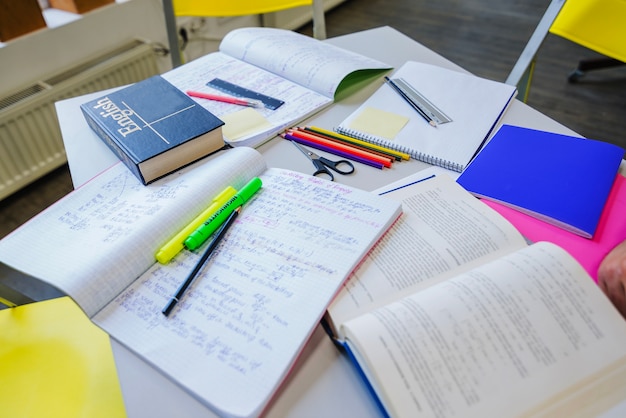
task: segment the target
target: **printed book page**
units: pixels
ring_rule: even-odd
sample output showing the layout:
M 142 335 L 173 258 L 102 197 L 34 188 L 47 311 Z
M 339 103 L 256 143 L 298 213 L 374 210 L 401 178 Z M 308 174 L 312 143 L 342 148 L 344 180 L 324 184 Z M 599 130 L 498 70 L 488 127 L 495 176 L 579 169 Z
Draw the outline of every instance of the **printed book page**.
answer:
M 164 266 L 156 264 L 95 317 L 94 321 L 123 344 L 130 347 L 221 414 L 232 416 L 257 416 L 268 402 L 341 285 L 362 257 L 399 215 L 401 206 L 395 201 L 302 174 L 269 168 L 261 177 L 264 187 L 246 204 L 214 256 L 168 318 L 160 312 L 193 266 L 199 255 L 189 253 Z
M 626 387 L 626 323 L 579 264 L 563 250 L 546 242 L 533 245 L 360 317 L 345 324 L 347 340 L 376 386 L 386 408 L 392 416 L 412 416 L 467 417 L 540 415 L 548 410 L 548 416 L 594 416 L 623 399 Z
M 350 74 L 360 70 L 373 70 L 378 71 L 389 69 L 389 65 L 294 32 L 275 28 L 242 28 L 230 32 L 222 41 L 219 52 L 211 53 L 163 74 L 164 78 L 183 91 L 189 90 L 220 95 L 232 95 L 206 84 L 217 78 L 263 95 L 281 100 L 285 103 L 274 110 L 266 107 L 256 107 L 251 110 L 257 114 L 258 123 L 242 133 L 228 125 L 231 120 L 236 124 L 250 121 L 249 113 L 251 109 L 232 104 L 198 98 L 193 99 L 219 118 L 228 119 L 224 129 L 225 138 L 231 145 L 256 147 L 292 125 L 310 116 L 333 102 L 334 96 L 342 81 L 347 80 Z
M 329 308 L 328 317 L 335 326 L 336 336 L 341 340 L 342 332 L 338 325 L 353 317 L 439 281 L 457 274 L 462 269 L 468 269 L 525 246 L 526 241 L 509 222 L 463 189 L 447 175 L 442 173 L 423 181 L 398 189 L 384 195 L 402 202 L 403 214 L 353 273 Z
M 206 165 L 206 159 L 145 187 L 122 163 L 118 163 L 77 189 L 0 241 L 0 261 L 18 270 L 49 283 L 71 296 L 91 318 L 94 314 L 155 263 L 155 253 L 161 246 L 207 207 L 213 198 L 229 184 L 238 189 L 253 176 L 265 170 L 265 163 L 260 153 L 248 148 L 236 148 L 218 154 Z

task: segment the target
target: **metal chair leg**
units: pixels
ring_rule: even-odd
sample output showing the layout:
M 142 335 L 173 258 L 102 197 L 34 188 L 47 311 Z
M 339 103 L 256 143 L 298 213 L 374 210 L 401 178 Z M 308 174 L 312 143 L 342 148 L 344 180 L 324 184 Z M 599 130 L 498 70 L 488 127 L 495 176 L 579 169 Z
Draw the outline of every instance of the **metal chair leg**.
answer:
M 583 76 L 584 78 L 585 73 L 592 70 L 609 68 L 624 65 L 626 65 L 626 63 L 616 59 L 605 57 L 607 58 L 602 58 L 582 60 L 578 62 L 578 67 L 569 74 L 568 78 L 568 82 L 573 83 L 578 82 Z

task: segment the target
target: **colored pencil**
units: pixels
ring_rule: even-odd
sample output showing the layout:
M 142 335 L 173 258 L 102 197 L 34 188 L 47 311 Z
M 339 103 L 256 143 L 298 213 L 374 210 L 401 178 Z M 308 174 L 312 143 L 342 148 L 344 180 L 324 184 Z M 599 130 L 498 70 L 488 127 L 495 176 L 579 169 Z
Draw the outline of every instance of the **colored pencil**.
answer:
M 339 150 L 374 161 L 381 163 L 386 167 L 391 167 L 393 159 L 384 157 L 343 144 L 338 143 L 306 132 L 295 130 L 289 130 L 288 133 L 296 137 L 308 140 L 312 142 L 327 146 L 333 149 Z
M 348 159 L 367 165 L 380 169 L 383 169 L 384 165 L 380 163 L 348 153 L 335 149 L 331 148 L 321 144 L 309 141 L 308 140 L 296 137 L 287 133 L 284 133 L 280 136 L 286 139 L 320 150 Z
M 398 151 L 385 147 L 355 138 L 318 127 L 314 126 L 309 126 L 305 129 L 340 140 L 347 142 L 366 147 L 382 152 L 386 154 L 390 154 L 398 157 L 403 160 L 410 160 L 410 155 L 406 153 Z
M 298 127 L 297 130 L 309 133 L 331 141 L 343 144 L 375 154 L 385 158 L 389 158 L 396 161 L 400 161 L 401 157 L 375 149 L 369 146 L 365 146 L 355 143 L 351 141 L 345 140 L 334 135 L 330 135 L 318 132 L 308 127 Z

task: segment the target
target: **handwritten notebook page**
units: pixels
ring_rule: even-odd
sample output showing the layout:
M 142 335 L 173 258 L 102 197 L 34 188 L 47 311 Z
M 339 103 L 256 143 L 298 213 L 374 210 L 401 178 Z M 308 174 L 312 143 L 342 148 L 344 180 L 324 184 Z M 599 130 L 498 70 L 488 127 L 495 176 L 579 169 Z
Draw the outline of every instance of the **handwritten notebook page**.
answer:
M 173 70 L 162 74 L 164 78 L 182 91 L 191 90 L 216 94 L 225 94 L 205 85 L 214 78 L 220 78 L 263 94 L 283 100 L 284 104 L 275 110 L 263 107 L 252 109 L 271 125 L 272 129 L 266 129 L 244 137 L 225 138 L 230 142 L 234 141 L 255 146 L 258 138 L 268 139 L 285 128 L 295 120 L 300 120 L 308 116 L 313 112 L 332 103 L 332 99 L 281 77 L 222 53 L 218 52 L 206 55 Z M 241 110 L 239 106 L 212 100 L 198 99 L 194 100 L 219 118 Z
M 220 51 L 206 55 L 161 75 L 182 91 L 191 90 L 220 94 L 224 93 L 205 85 L 216 77 L 262 94 L 282 100 L 284 104 L 275 110 L 262 107 L 252 109 L 270 124 L 271 128 L 259 126 L 256 131 L 245 136 L 226 136 L 227 142 L 237 145 L 256 146 L 297 122 L 306 118 L 333 102 L 336 92 L 343 81 L 349 81 L 349 75 L 357 70 L 370 69 L 380 70 L 391 68 L 387 64 L 291 31 L 273 28 L 240 28 L 229 33 L 220 44 Z M 193 99 L 219 118 L 239 111 L 236 105 L 209 100 Z
M 208 164 L 198 163 L 144 187 L 121 162 L 107 170 L 61 200 L 12 234 L 0 241 L 0 260 L 25 273 L 45 280 L 72 296 L 90 317 L 118 294 L 155 262 L 154 254 L 162 245 L 208 206 L 212 198 L 228 185 L 239 188 L 252 176 L 260 173 L 266 168 L 263 159 L 255 150 L 239 147 L 218 155 Z
M 328 304 L 351 270 L 399 213 L 399 203 L 317 178 L 277 169 L 270 169 L 262 175 L 263 187 L 245 207 L 212 259 L 168 319 L 160 311 L 194 265 L 197 255 L 188 253 L 165 266 L 155 265 L 94 318 L 96 322 L 122 343 L 131 347 L 189 390 L 213 405 L 218 413 L 237 416 L 250 416 L 259 414 L 317 324 Z
M 389 65 L 379 61 L 291 31 L 273 28 L 259 28 L 251 27 L 232 31 L 225 37 L 220 46 L 220 51 L 229 55 L 270 71 L 332 99 L 336 92 L 342 80 L 351 73 L 363 69 L 390 69 Z

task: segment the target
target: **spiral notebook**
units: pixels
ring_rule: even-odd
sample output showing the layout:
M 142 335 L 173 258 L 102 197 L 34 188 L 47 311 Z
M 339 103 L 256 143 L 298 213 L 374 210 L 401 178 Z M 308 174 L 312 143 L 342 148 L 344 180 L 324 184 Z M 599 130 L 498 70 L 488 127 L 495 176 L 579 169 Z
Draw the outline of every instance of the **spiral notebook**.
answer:
M 517 92 L 516 87 L 469 74 L 419 62 L 408 61 L 388 77 L 392 80 L 399 80 L 420 95 L 427 110 L 432 110 L 439 123 L 433 126 L 401 95 L 387 83 L 383 85 L 334 130 L 340 133 L 410 154 L 414 158 L 424 162 L 460 172 L 464 169 L 495 129 Z

